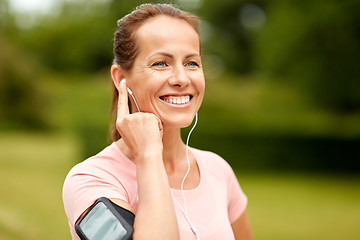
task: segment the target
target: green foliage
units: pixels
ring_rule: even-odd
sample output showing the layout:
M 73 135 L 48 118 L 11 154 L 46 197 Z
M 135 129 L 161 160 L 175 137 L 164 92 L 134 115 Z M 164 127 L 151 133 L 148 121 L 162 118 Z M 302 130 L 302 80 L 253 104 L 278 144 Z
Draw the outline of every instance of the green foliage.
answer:
M 58 17 L 53 19 L 44 19 L 43 23 L 33 29 L 25 30 L 21 34 L 23 44 L 32 49 L 33 53 L 37 53 L 40 60 L 49 67 L 56 71 L 77 72 L 94 72 L 106 67 L 110 66 L 112 55 L 112 33 L 115 26 L 114 21 L 111 21 L 107 18 L 105 13 L 99 13 L 95 15 L 87 11 L 80 11 L 76 15 L 73 8 L 66 7 Z
M 243 25 L 241 25 L 239 16 L 241 8 L 248 2 L 246 1 L 232 1 L 227 0 L 225 1 L 204 1 L 203 6 L 198 11 L 203 20 L 209 23 L 211 28 L 211 36 L 204 42 L 203 47 L 204 52 L 215 54 L 223 58 L 226 63 L 227 70 L 237 73 L 245 74 L 252 72 L 254 68 L 253 63 L 253 46 L 251 33 L 247 32 Z M 262 5 L 261 1 L 252 1 Z
M 28 56 L 23 52 L 18 51 L 15 47 L 4 39 L 0 37 L 0 60 L 2 63 L 0 66 L 0 112 L 1 128 L 8 127 L 32 128 L 41 129 L 47 126 L 46 116 L 47 106 L 47 95 L 41 85 L 42 84 L 40 74 L 41 68 L 32 62 L 32 58 Z
M 202 2 L 199 9 L 190 9 L 199 14 L 207 25 L 207 38 L 203 43 L 203 49 L 205 53 L 220 56 L 225 63 L 226 69 L 237 74 L 250 74 L 258 72 L 269 74 L 275 79 L 292 82 L 293 86 L 299 88 L 313 99 L 315 103 L 334 111 L 343 112 L 353 112 L 360 109 L 360 84 L 357 79 L 360 74 L 360 68 L 356 65 L 360 60 L 359 10 L 360 6 L 359 1 L 303 1 L 294 3 L 285 1 L 236 1 L 232 0 L 220 1 L 209 0 Z M 111 1 L 102 3 L 97 1 L 75 2 L 65 2 L 59 15 L 45 16 L 39 25 L 12 35 L 17 36 L 16 41 L 30 49 L 37 54 L 42 63 L 57 71 L 93 73 L 104 68 L 108 68 L 112 60 L 112 38 L 116 25 L 116 21 L 144 1 Z M 250 4 L 254 4 L 264 11 L 266 19 L 263 26 L 253 29 L 247 28 L 241 20 L 243 9 Z M 181 6 L 187 1 L 173 1 Z M 11 26 L 11 16 L 6 22 Z
M 216 151 L 232 163 L 237 161 L 237 154 L 241 150 L 240 158 L 246 161 L 238 167 L 279 167 L 281 161 L 295 168 L 301 166 L 320 167 L 328 157 L 345 164 L 332 164 L 333 168 L 359 166 L 350 160 L 356 156 L 355 146 L 360 135 L 359 114 L 360 82 L 355 78 L 359 75 L 359 18 L 357 12 L 359 5 L 356 1 L 337 2 L 333 0 L 291 2 L 277 1 L 214 0 L 198 1 L 200 8 L 192 7 L 189 1 L 173 1 L 180 6 L 188 6 L 190 10 L 200 15 L 204 23 L 201 27 L 204 66 L 207 79 L 207 92 L 200 114 L 200 123 L 192 139 L 195 146 Z M 37 24 L 27 28 L 16 25 L 18 18 L 5 10 L 1 12 L 1 48 L 0 57 L 1 93 L 0 97 L 2 128 L 9 127 L 27 126 L 38 127 L 50 125 L 59 130 L 75 132 L 82 141 L 83 156 L 79 161 L 97 152 L 106 145 L 108 110 L 110 106 L 109 69 L 112 59 L 112 38 L 117 20 L 145 1 L 66 1 L 56 14 L 40 16 Z M 247 27 L 242 20 L 243 9 L 250 5 L 263 11 L 266 17 L 264 24 L 254 28 Z M 341 161 L 341 151 L 331 154 L 321 154 L 334 143 L 347 152 L 345 161 Z M 302 165 L 300 158 L 308 159 Z M 313 160 L 321 165 L 311 164 Z M 282 149 L 292 149 L 294 153 Z
M 215 54 L 224 59 L 228 71 L 244 74 L 250 74 L 259 72 L 270 75 L 274 79 L 279 79 L 292 83 L 294 87 L 299 88 L 306 94 L 312 98 L 315 103 L 330 110 L 344 113 L 358 111 L 360 107 L 360 69 L 357 65 L 360 61 L 360 20 L 359 13 L 360 5 L 359 1 L 301 1 L 297 2 L 283 1 L 228 1 L 205 1 L 203 5 L 198 11 L 204 20 L 208 22 L 211 30 L 209 39 L 204 42 L 203 47 L 205 52 Z M 247 28 L 241 20 L 243 9 L 250 4 L 255 4 L 264 11 L 266 18 L 264 25 L 253 29 Z
M 345 112 L 358 111 L 360 107 L 360 83 L 358 79 L 360 72 L 358 65 L 360 61 L 360 36 L 359 32 L 360 22 L 359 12 L 360 6 L 359 1 L 302 1 L 298 2 L 274 1 L 267 8 L 268 20 L 263 30 L 259 32 L 255 38 L 257 66 L 261 71 L 270 73 L 275 78 L 280 78 L 293 81 L 295 86 L 299 86 L 319 104 L 335 111 Z
M 111 101 L 110 86 L 111 80 L 108 73 L 91 76 L 89 75 L 72 75 L 71 78 L 68 74 L 64 75 L 53 76 L 53 79 L 47 83 L 47 88 L 52 90 L 52 105 L 48 115 L 49 121 L 53 127 L 57 129 L 58 131 L 76 135 L 80 141 L 79 150 L 81 155 L 77 162 L 79 162 L 97 153 L 110 143 L 107 141 L 108 125 L 108 119 Z
M 79 2 L 73 1 L 65 1 L 58 16 L 44 16 L 39 24 L 30 29 L 22 31 L 20 34 L 21 38 L 20 43 L 24 45 L 38 55 L 40 61 L 50 68 L 56 71 L 74 72 L 79 73 L 83 72 L 94 73 L 109 67 L 112 63 L 113 55 L 112 51 L 113 39 L 113 35 L 116 28 L 116 21 L 131 11 L 138 5 L 146 1 L 110 1 L 106 2 L 90 1 L 83 1 Z

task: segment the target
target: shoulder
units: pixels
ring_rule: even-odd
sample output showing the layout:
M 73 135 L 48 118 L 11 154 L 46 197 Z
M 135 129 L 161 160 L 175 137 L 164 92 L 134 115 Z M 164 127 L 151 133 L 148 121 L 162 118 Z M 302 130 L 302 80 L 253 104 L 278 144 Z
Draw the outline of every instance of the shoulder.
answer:
M 69 172 L 64 182 L 63 189 L 63 200 L 66 213 L 69 219 L 73 224 L 79 215 L 97 199 L 101 197 L 116 198 L 130 202 L 130 197 L 135 188 L 133 187 L 136 177 L 136 170 L 133 162 L 126 158 L 117 147 L 114 143 L 96 155 L 74 166 Z
M 67 199 L 72 199 L 81 192 L 84 196 L 85 192 L 89 194 L 93 193 L 96 191 L 101 192 L 106 190 L 109 191 L 114 191 L 114 189 L 122 189 L 126 190 L 128 186 L 132 186 L 136 178 L 136 168 L 134 163 L 124 156 L 114 143 L 96 155 L 87 159 L 84 161 L 74 166 L 69 172 L 65 179 L 63 187 L 63 197 Z
M 117 175 L 118 172 L 125 173 L 128 171 L 132 171 L 135 167 L 133 162 L 126 158 L 116 146 L 114 143 L 113 143 L 97 154 L 74 166 L 69 172 L 65 181 L 65 182 L 70 178 L 76 176 L 92 176 L 100 178 L 105 177 L 109 177 Z

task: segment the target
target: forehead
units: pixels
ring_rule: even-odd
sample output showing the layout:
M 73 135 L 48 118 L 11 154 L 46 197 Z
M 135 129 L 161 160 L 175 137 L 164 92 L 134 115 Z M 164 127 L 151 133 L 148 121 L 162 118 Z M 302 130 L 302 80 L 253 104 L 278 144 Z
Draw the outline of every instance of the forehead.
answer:
M 200 48 L 200 40 L 198 34 L 189 23 L 182 19 L 161 15 L 149 19 L 145 22 L 136 30 L 135 35 L 136 42 L 139 44 L 138 46 L 140 50 L 154 50 L 158 48 L 164 48 L 178 46 L 176 47 L 191 48 L 195 48 L 198 52 Z

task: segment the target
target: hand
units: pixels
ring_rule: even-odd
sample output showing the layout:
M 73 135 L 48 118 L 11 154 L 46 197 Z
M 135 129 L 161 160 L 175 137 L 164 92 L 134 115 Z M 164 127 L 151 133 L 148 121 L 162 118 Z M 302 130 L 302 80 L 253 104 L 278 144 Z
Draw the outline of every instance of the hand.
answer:
M 154 153 L 157 154 L 162 154 L 162 124 L 160 119 L 155 115 L 151 113 L 137 112 L 130 115 L 128 104 L 128 99 L 127 88 L 125 80 L 122 80 L 119 87 L 119 91 L 118 106 L 117 116 L 116 127 L 122 138 L 124 142 L 129 149 L 131 153 L 134 158 L 135 162 L 145 158 L 142 156 L 147 156 Z

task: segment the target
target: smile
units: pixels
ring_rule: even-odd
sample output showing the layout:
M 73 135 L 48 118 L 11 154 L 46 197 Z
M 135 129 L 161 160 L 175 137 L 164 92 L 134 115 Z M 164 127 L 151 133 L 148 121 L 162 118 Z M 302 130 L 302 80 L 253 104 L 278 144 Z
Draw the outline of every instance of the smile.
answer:
M 185 95 L 187 96 L 166 96 L 160 97 L 160 99 L 168 103 L 173 104 L 180 105 L 188 103 L 190 101 L 191 97 L 190 95 Z

